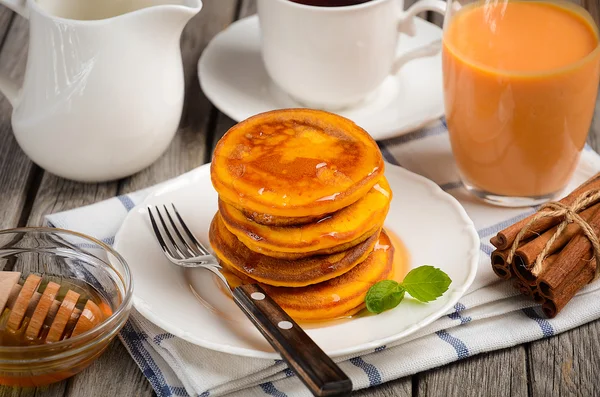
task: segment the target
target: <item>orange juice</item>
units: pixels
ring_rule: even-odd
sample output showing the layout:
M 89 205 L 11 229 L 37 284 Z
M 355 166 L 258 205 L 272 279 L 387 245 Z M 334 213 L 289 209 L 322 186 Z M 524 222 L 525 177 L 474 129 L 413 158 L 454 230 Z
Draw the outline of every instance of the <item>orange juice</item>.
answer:
M 559 192 L 567 183 L 576 166 L 592 120 L 599 81 L 600 67 L 598 31 L 591 18 L 583 9 L 567 3 L 546 1 L 502 1 L 485 4 L 480 2 L 468 5 L 459 10 L 450 21 L 444 34 L 443 63 L 446 113 L 453 152 L 464 182 L 475 189 L 494 195 L 516 197 L 544 197 Z

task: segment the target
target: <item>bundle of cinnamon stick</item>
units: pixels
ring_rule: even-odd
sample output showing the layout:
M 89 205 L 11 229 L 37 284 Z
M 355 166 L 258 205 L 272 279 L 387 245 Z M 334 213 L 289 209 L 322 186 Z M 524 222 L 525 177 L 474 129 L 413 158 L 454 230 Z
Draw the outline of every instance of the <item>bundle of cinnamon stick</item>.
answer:
M 555 317 L 582 287 L 595 279 L 597 275 L 596 257 L 600 258 L 600 246 L 597 239 L 600 234 L 600 173 L 598 173 L 560 201 L 542 206 L 538 212 L 500 231 L 490 242 L 496 247 L 491 256 L 491 261 L 494 272 L 503 279 L 514 279 L 516 288 L 542 305 L 543 312 L 550 318 Z

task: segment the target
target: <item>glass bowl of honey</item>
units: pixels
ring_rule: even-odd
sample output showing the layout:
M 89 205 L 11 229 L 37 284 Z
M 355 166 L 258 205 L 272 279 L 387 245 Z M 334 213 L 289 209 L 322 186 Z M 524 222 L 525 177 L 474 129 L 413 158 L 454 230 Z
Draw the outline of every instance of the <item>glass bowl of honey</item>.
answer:
M 11 386 L 39 386 L 59 381 L 74 375 L 84 369 L 100 356 L 127 321 L 132 305 L 132 280 L 130 271 L 124 259 L 108 245 L 96 239 L 72 231 L 50 228 L 21 228 L 0 231 L 0 358 L 0 384 Z

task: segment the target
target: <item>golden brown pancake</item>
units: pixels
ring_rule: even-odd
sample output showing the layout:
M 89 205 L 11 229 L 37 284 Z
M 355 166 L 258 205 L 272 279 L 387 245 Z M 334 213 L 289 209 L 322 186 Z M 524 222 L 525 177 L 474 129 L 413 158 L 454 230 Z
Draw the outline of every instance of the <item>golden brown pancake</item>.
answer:
M 367 292 L 372 285 L 379 281 L 386 279 L 392 279 L 394 275 L 393 260 L 394 249 L 386 233 L 382 231 L 374 249 L 367 259 L 348 272 L 340 276 L 321 283 L 298 288 L 275 287 L 261 284 L 269 296 L 275 300 L 291 317 L 298 321 L 318 321 L 329 320 L 352 315 L 364 308 L 364 300 Z M 238 282 L 251 283 L 253 280 L 233 269 L 226 267 L 231 273 L 239 278 Z
M 377 145 L 368 133 L 351 121 L 335 114 L 310 109 L 286 109 L 259 114 L 235 125 L 220 140 L 216 147 L 211 168 L 211 180 L 221 199 L 248 214 L 256 213 L 288 218 L 317 216 L 334 212 L 355 202 L 369 191 L 383 175 L 384 163 Z
M 363 236 L 370 236 L 382 227 L 389 208 L 392 194 L 386 179 L 382 178 L 367 194 L 356 202 L 314 223 L 299 226 L 283 227 L 273 227 L 258 224 L 247 218 L 243 213 L 232 206 L 220 200 L 219 205 L 219 211 L 227 229 L 231 232 L 245 245 L 253 251 L 269 255 L 274 252 L 276 257 L 286 257 L 285 253 L 299 254 L 304 253 L 311 254 L 315 252 L 328 253 L 340 252 L 344 250 L 343 245 L 353 242 Z
M 249 249 L 227 230 L 222 220 L 221 215 L 217 212 L 211 224 L 209 235 L 211 245 L 217 257 L 223 266 L 243 274 L 263 283 L 277 286 L 298 287 L 318 283 L 341 275 L 347 272 L 367 258 L 378 240 L 379 230 L 359 245 L 338 254 L 314 256 L 297 260 L 288 260 L 278 259 L 256 253 Z
M 278 216 L 267 214 L 257 212 L 242 208 L 238 208 L 246 217 L 259 224 L 270 226 L 297 226 L 315 222 L 330 214 L 315 215 L 313 216 L 297 217 L 292 217 Z
M 331 255 L 341 253 L 350 249 L 351 249 L 365 241 L 375 233 L 379 231 L 381 224 L 380 226 L 349 242 L 332 247 L 310 252 L 282 252 L 269 250 L 253 246 L 247 246 L 250 250 L 270 257 L 282 260 L 298 260 L 319 255 Z

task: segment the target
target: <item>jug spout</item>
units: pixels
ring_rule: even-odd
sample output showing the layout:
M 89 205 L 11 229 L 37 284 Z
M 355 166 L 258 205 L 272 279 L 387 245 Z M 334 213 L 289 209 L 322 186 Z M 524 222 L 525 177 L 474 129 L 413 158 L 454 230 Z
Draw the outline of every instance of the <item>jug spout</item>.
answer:
M 136 10 L 132 10 L 131 15 L 142 14 L 161 14 L 161 20 L 166 21 L 170 19 L 182 21 L 184 24 L 201 10 L 202 6 L 202 0 L 137 0 L 141 3 L 145 3 Z
M 132 17 L 138 16 L 141 20 L 145 19 L 141 16 L 146 13 L 151 21 L 146 22 L 146 26 L 152 26 L 153 29 L 161 29 L 173 32 L 177 31 L 181 32 L 188 21 L 200 11 L 202 7 L 202 0 L 150 0 L 153 4 L 149 6 L 130 13 Z
M 168 11 L 175 15 L 177 14 L 182 15 L 186 15 L 190 17 L 190 18 L 195 15 L 201 10 L 202 6 L 202 0 L 156 0 L 154 6 L 148 7 L 151 9 L 162 8 L 162 12 Z

